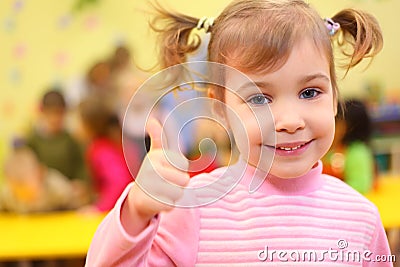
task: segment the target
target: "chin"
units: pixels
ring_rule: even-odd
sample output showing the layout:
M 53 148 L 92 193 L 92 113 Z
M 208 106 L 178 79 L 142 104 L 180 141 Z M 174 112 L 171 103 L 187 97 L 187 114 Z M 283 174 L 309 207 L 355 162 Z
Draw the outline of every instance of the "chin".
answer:
M 300 166 L 302 167 L 294 166 L 283 166 L 277 163 L 274 167 L 275 163 L 274 163 L 271 168 L 269 174 L 270 174 L 277 177 L 287 179 L 296 178 L 301 176 L 304 175 L 310 171 L 315 164 L 312 165 L 308 167 L 309 166 Z

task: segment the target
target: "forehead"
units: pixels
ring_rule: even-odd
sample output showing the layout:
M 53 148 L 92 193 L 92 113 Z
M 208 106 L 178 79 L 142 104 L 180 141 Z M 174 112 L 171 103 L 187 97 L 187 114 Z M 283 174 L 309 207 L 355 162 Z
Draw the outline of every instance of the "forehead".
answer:
M 329 61 L 325 54 L 311 39 L 304 39 L 296 43 L 285 61 L 276 70 L 256 71 L 242 70 L 243 75 L 239 75 L 232 71 L 227 73 L 226 78 L 226 85 L 234 91 L 243 84 L 251 82 L 251 81 L 268 83 L 272 84 L 276 83 L 281 84 L 288 84 L 291 82 L 305 82 L 309 79 L 314 78 L 322 78 L 330 81 L 330 70 Z
M 252 5 L 244 2 L 246 1 L 238 1 L 244 5 L 229 9 L 216 24 L 210 43 L 209 50 L 210 60 L 227 64 L 242 71 L 252 71 L 256 72 L 267 71 L 273 71 L 281 67 L 287 59 L 296 43 L 305 38 L 310 38 L 329 57 L 331 57 L 332 49 L 329 35 L 322 19 L 317 12 L 302 1 L 250 1 L 254 4 L 253 8 L 248 8 Z

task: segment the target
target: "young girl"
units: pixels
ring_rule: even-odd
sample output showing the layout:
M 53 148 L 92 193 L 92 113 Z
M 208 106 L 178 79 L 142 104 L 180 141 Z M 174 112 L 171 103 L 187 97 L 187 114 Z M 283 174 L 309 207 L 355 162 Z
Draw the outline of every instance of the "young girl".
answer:
M 143 162 L 136 181 L 143 181 L 129 185 L 114 208 L 99 227 L 87 256 L 87 266 L 249 266 L 269 264 L 273 266 L 375 266 L 376 260 L 380 266 L 392 266 L 380 258 L 390 254 L 384 230 L 376 207 L 351 188 L 336 178 L 321 174 L 322 166 L 320 159 L 329 149 L 334 135 L 334 122 L 338 95 L 331 40 L 338 32 L 354 47 L 348 68 L 353 67 L 365 57 L 373 56 L 382 48 L 382 36 L 376 20 L 367 13 L 351 9 L 344 10 L 325 22 L 309 5 L 300 0 L 238 0 L 229 5 L 215 20 L 206 20 L 160 10 L 160 18 L 164 20 L 162 51 L 163 66 L 167 67 L 185 61 L 185 53 L 194 51 L 199 43 L 188 43 L 189 32 L 194 28 L 203 28 L 211 34 L 208 55 L 210 61 L 224 64 L 242 71 L 260 87 L 261 93 L 246 84 L 240 84 L 227 73 L 223 78 L 227 88 L 236 88 L 234 92 L 218 87 L 210 88 L 209 95 L 224 102 L 240 119 L 232 121 L 230 115 L 226 117 L 242 157 L 230 170 L 230 176 L 243 176 L 239 183 L 220 200 L 194 208 L 180 208 L 165 204 L 178 202 L 186 193 L 185 189 L 188 185 L 224 179 L 225 167 L 207 174 L 200 174 L 189 181 L 188 174 L 166 159 L 162 146 L 162 127 L 153 119 L 146 126 L 152 142 L 151 150 Z M 258 113 L 269 108 L 272 112 L 275 128 L 261 132 L 254 118 L 250 112 Z M 260 187 L 250 195 L 248 188 L 253 176 L 262 174 L 271 151 L 275 154 L 269 173 Z M 141 190 L 143 184 L 152 184 L 154 190 L 151 197 Z M 170 190 L 169 182 L 180 186 Z M 269 139 L 275 134 L 276 143 Z

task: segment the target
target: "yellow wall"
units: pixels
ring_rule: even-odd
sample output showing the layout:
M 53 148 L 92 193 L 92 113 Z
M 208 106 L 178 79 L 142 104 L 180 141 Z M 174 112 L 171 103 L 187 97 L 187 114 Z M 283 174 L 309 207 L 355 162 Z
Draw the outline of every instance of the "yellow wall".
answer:
M 52 1 L 48 0 L 1 0 L 0 5 L 0 141 L 0 150 L 9 143 L 12 135 L 23 133 L 36 111 L 35 104 L 46 86 L 56 83 L 65 83 L 81 76 L 92 62 L 111 53 L 113 46 L 119 41 L 123 40 L 134 50 L 138 64 L 144 67 L 150 67 L 155 63 L 154 41 L 153 36 L 148 29 L 146 22 L 148 18 L 144 10 L 150 10 L 145 0 L 98 0 L 97 4 L 90 5 L 77 13 L 70 13 L 75 0 Z M 400 7 L 400 0 L 339 0 L 323 1 L 311 0 L 310 2 L 317 7 L 323 17 L 330 16 L 343 7 L 356 7 L 373 12 L 380 22 L 384 33 L 385 43 L 384 49 L 365 74 L 361 72 L 362 68 L 352 71 L 345 81 L 341 83 L 343 94 L 347 95 L 351 94 L 360 95 L 366 83 L 370 81 L 379 81 L 388 92 L 400 88 L 400 76 L 397 72 L 400 55 L 397 49 L 399 45 L 400 33 L 397 18 Z M 187 1 L 177 0 L 162 0 L 162 4 L 195 16 L 216 16 L 229 0 L 191 0 Z

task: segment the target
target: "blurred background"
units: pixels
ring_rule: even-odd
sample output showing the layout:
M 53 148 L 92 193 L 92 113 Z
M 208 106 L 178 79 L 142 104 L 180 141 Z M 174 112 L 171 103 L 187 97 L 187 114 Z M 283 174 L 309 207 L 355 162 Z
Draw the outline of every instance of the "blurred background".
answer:
M 59 1 L 37 0 L 0 0 L 0 169 L 3 167 L 8 155 L 22 144 L 41 116 L 43 95 L 50 89 L 63 93 L 68 107 L 78 107 L 82 98 L 94 92 L 88 92 L 87 87 L 97 88 L 96 97 L 107 98 L 112 94 L 101 92 L 103 77 L 119 76 L 110 79 L 113 86 L 128 87 L 128 89 L 116 89 L 119 98 L 117 105 L 121 116 L 129 98 L 137 87 L 148 77 L 156 72 L 157 45 L 155 36 L 148 27 L 148 22 L 151 17 L 151 7 L 146 0 L 67 0 Z M 354 7 L 368 11 L 377 17 L 382 29 L 384 40 L 384 47 L 381 53 L 375 58 L 370 66 L 368 60 L 348 73 L 343 81 L 344 71 L 338 71 L 340 93 L 343 99 L 355 99 L 361 101 L 366 107 L 371 123 L 371 134 L 366 146 L 371 149 L 374 163 L 373 176 L 400 180 L 400 76 L 398 72 L 400 35 L 400 28 L 397 24 L 398 12 L 400 8 L 400 0 L 344 0 L 326 1 L 308 0 L 319 11 L 322 17 L 330 17 L 343 8 Z M 230 0 L 208 0 L 196 1 L 164 0 L 159 1 L 162 5 L 184 13 L 199 17 L 206 16 L 217 16 Z M 80 135 L 79 124 L 74 116 L 66 116 L 65 126 L 73 136 Z M 340 155 L 345 153 L 340 148 L 333 162 L 325 161 L 343 173 L 344 159 Z M 389 207 L 387 213 L 395 213 L 394 207 L 400 203 L 398 199 L 389 199 L 390 203 L 379 210 Z M 391 231 L 399 227 L 400 221 L 390 217 L 387 228 Z M 395 231 L 391 234 L 392 244 L 398 244 L 399 234 Z M 380 196 L 388 194 L 381 192 L 370 197 L 379 204 Z M 129 82 L 121 70 L 125 67 L 131 76 Z M 0 183 L 3 179 L 4 172 L 0 171 Z M 400 188 L 389 184 L 392 191 Z M 89 165 L 88 176 L 93 176 Z M 128 67 L 118 60 L 127 61 Z M 392 195 L 399 195 L 400 191 L 394 191 Z M 92 203 L 88 199 L 85 204 Z
M 150 15 L 145 12 L 151 10 L 145 0 L 121 0 L 117 3 L 110 0 L 66 0 L 59 2 L 40 0 L 33 1 L 23 0 L 1 0 L 0 5 L 0 89 L 0 122 L 1 156 L 6 153 L 13 138 L 24 134 L 38 112 L 37 104 L 45 90 L 51 86 L 72 87 L 82 79 L 90 67 L 96 62 L 110 56 L 118 45 L 124 44 L 130 49 L 136 64 L 145 69 L 153 67 L 156 61 L 155 39 L 147 24 Z M 396 22 L 397 12 L 400 8 L 400 0 L 354 0 L 320 1 L 313 0 L 308 1 L 319 10 L 322 17 L 328 17 L 344 7 L 357 7 L 371 12 L 376 16 L 383 30 L 385 44 L 383 50 L 375 59 L 367 71 L 363 72 L 367 64 L 362 65 L 351 71 L 344 81 L 339 81 L 342 96 L 362 98 L 369 102 L 372 114 L 379 127 L 375 132 L 380 139 L 373 142 L 379 154 L 391 154 L 388 147 L 400 142 L 397 137 L 400 131 L 398 127 L 400 98 L 400 76 L 396 67 L 400 59 L 398 45 L 400 41 L 400 30 Z M 213 1 L 209 0 L 195 1 L 166 0 L 161 3 L 182 12 L 198 16 L 216 16 L 229 1 L 225 0 Z M 381 168 L 386 170 L 389 166 L 390 159 L 382 156 Z M 380 138 L 390 136 L 389 142 Z

